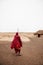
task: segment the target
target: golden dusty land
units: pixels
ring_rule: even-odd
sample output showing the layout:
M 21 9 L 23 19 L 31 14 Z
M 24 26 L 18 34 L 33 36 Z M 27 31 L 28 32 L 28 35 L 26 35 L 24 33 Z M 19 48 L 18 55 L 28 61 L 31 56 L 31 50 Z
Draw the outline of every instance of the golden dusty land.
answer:
M 15 33 L 10 32 L 8 33 L 0 33 L 0 65 L 43 65 L 43 34 L 39 39 L 36 34 L 35 36 L 33 33 L 24 33 L 22 32 L 18 34 L 21 36 L 21 39 L 23 43 L 22 42 L 23 46 L 21 49 L 21 56 L 16 56 L 15 53 L 14 49 L 12 49 L 10 48 L 11 42 L 12 41 L 15 34 Z

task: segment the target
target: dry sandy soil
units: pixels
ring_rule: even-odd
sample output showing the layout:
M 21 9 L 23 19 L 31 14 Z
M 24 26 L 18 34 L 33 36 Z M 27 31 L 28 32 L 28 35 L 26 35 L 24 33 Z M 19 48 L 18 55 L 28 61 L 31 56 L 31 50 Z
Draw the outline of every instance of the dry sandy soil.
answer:
M 21 38 L 23 42 L 23 47 L 21 49 L 21 56 L 16 56 L 15 53 L 14 49 L 12 50 L 10 49 L 11 41 L 13 37 L 9 37 L 8 35 L 8 37 L 4 35 L 0 35 L 0 65 L 43 65 L 43 37 L 42 35 L 39 39 L 38 37 L 33 35 L 34 34 L 23 34 L 25 33 L 19 35 L 21 35 Z M 2 37 L 1 38 L 1 36 L 2 36 Z M 23 41 L 23 39 L 24 39 L 24 40 Z

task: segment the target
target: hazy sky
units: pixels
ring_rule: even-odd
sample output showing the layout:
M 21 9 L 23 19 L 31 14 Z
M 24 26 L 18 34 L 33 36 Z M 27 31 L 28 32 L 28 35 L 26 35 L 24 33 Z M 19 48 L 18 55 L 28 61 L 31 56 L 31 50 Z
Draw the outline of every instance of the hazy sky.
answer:
M 19 29 L 19 31 L 22 32 L 32 32 L 36 31 L 40 29 L 43 29 L 43 0 L 0 0 L 0 32 L 13 32 L 17 31 L 18 27 Z

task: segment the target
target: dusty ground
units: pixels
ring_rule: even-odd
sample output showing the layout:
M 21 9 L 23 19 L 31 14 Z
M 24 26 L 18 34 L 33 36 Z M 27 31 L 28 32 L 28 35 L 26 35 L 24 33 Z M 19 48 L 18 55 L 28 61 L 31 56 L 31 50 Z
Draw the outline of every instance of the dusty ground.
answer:
M 31 37 L 27 38 L 31 40 L 29 41 L 23 41 L 23 46 L 21 50 L 21 56 L 16 56 L 14 50 L 11 50 L 10 47 L 11 41 L 7 41 L 3 40 L 5 41 L 0 40 L 0 65 L 43 65 L 43 37 L 38 38 L 38 37 L 29 38 Z

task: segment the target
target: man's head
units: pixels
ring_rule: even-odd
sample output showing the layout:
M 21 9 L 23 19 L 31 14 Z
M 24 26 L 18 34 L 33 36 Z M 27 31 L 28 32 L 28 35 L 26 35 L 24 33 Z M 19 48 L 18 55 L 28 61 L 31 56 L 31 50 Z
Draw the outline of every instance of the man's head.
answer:
M 18 35 L 18 32 L 16 32 L 16 35 Z

